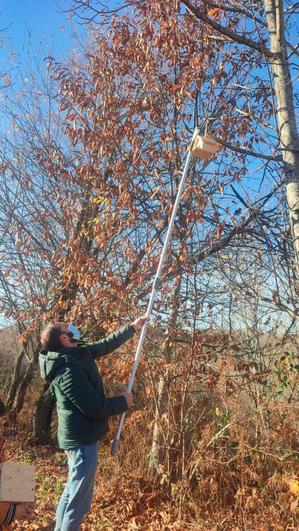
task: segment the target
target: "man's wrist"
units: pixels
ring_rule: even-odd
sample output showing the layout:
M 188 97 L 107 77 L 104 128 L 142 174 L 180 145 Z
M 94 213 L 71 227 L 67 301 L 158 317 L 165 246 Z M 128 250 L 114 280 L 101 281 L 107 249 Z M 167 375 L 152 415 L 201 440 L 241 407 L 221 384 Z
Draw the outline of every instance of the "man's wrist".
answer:
M 143 327 L 148 319 L 147 315 L 143 315 L 132 322 L 131 324 L 136 332 L 141 331 Z

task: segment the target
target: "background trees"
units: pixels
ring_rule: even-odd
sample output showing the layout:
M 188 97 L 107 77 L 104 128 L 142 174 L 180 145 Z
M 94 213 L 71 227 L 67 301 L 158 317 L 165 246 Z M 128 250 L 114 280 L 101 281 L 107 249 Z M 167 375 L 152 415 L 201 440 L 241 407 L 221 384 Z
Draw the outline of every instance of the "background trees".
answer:
M 212 28 L 233 43 L 233 47 L 238 54 L 240 45 L 258 55 L 258 62 L 264 61 L 268 67 L 268 82 L 275 96 L 273 103 L 274 125 L 277 137 L 276 141 L 281 151 L 287 192 L 287 199 L 291 219 L 296 258 L 298 264 L 298 186 L 299 176 L 298 141 L 292 73 L 296 71 L 298 53 L 295 45 L 294 47 L 292 30 L 294 26 L 296 15 L 296 6 L 290 6 L 285 2 L 281 1 L 277 2 L 267 0 L 250 4 L 248 9 L 240 6 L 238 2 L 230 2 L 229 6 L 220 4 L 216 10 L 210 9 L 211 3 L 204 1 L 198 4 L 183 0 L 182 2 L 193 15 L 201 22 L 205 22 Z M 254 122 L 254 115 L 249 111 L 249 119 Z

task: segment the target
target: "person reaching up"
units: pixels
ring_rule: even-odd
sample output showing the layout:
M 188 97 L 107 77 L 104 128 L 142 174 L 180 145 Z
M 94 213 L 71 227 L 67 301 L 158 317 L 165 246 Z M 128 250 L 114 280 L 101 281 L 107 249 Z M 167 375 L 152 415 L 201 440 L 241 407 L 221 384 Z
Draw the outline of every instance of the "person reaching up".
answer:
M 66 451 L 68 463 L 68 478 L 56 511 L 56 522 L 55 531 L 79 531 L 84 516 L 90 509 L 93 493 L 97 461 L 99 442 L 108 431 L 108 420 L 110 416 L 121 414 L 132 406 L 132 394 L 125 391 L 118 396 L 106 397 L 102 379 L 95 360 L 110 353 L 132 337 L 136 331 L 141 330 L 146 320 L 146 316 L 142 316 L 129 325 L 95 343 L 85 344 L 80 344 L 80 332 L 74 325 L 58 321 L 49 323 L 42 332 L 41 337 L 42 350 L 39 355 L 40 372 L 43 379 L 51 383 L 56 399 L 58 418 L 58 442 L 60 447 Z

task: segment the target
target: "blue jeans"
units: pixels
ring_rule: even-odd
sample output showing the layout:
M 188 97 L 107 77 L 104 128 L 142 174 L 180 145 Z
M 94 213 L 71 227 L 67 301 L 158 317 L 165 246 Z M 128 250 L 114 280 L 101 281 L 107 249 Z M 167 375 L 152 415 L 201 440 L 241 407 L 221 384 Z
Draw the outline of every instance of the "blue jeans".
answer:
M 66 451 L 68 459 L 68 479 L 58 505 L 56 513 L 56 522 L 55 531 L 80 531 L 80 526 L 84 516 L 89 510 L 91 505 L 96 471 L 99 443 L 97 442 L 90 445 L 83 446 L 75 449 Z

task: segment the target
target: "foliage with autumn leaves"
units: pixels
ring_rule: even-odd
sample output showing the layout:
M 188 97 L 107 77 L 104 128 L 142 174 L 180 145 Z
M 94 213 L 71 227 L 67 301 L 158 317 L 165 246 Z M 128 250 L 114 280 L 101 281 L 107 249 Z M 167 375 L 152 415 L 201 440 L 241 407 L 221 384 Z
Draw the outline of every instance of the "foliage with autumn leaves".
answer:
M 267 334 L 267 319 L 273 310 L 292 317 L 296 309 L 290 233 L 282 230 L 286 217 L 279 178 L 282 164 L 272 130 L 274 109 L 271 83 L 260 74 L 260 56 L 251 50 L 237 49 L 232 41 L 218 38 L 211 26 L 199 21 L 178 2 L 132 1 L 128 13 L 113 16 L 102 29 L 97 28 L 82 56 L 62 64 L 48 57 L 50 79 L 29 100 L 17 96 L 11 116 L 14 132 L 13 143 L 2 142 L 3 210 L 9 221 L 3 228 L 5 250 L 0 279 L 3 295 L 2 310 L 21 325 L 21 354 L 31 360 L 27 379 L 31 384 L 37 361 L 37 336 L 42 322 L 58 315 L 77 323 L 90 341 L 144 312 L 192 133 L 195 96 L 200 93 L 199 124 L 202 132 L 213 134 L 224 148 L 208 166 L 197 159 L 188 177 L 163 274 L 160 296 L 155 305 L 152 326 L 136 381 L 136 409 L 127 420 L 119 457 L 113 461 L 106 450 L 100 469 L 94 510 L 87 521 L 88 529 L 220 529 L 271 529 L 298 524 L 298 455 L 296 406 L 297 367 L 292 347 L 284 354 L 287 335 Z M 47 493 L 58 496 L 65 473 L 60 454 L 41 451 L 42 460 L 28 447 L 24 455 L 38 465 L 38 506 L 50 520 L 55 508 Z M 111 394 L 118 390 L 110 382 L 127 382 L 132 354 L 123 350 L 119 359 L 105 361 L 101 367 Z M 260 305 L 254 324 L 243 330 L 244 314 Z M 217 23 L 223 19 L 224 13 L 214 6 L 206 13 Z M 32 409 L 32 389 L 29 384 L 23 415 Z M 241 19 L 228 15 L 229 28 L 238 30 Z M 101 495 L 101 487 L 109 483 L 107 499 Z M 37 528 L 46 522 L 39 511 Z M 225 327 L 220 320 L 225 312 Z

